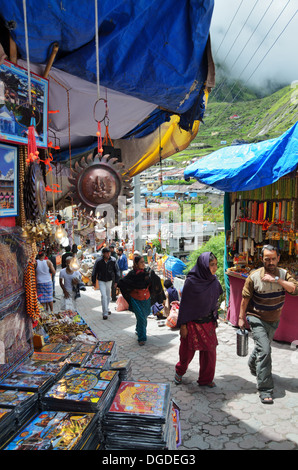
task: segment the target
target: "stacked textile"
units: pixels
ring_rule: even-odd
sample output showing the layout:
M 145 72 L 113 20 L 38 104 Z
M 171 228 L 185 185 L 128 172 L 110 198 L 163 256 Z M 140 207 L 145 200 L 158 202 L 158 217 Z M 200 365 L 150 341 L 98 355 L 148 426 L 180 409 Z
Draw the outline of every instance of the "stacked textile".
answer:
M 136 449 L 157 450 L 163 449 L 174 450 L 176 447 L 176 433 L 173 425 L 172 412 L 172 404 L 170 396 L 170 385 L 164 384 L 145 382 L 131 382 L 127 381 L 121 383 L 111 406 L 103 420 L 103 431 L 105 438 L 105 449 L 110 450 Z

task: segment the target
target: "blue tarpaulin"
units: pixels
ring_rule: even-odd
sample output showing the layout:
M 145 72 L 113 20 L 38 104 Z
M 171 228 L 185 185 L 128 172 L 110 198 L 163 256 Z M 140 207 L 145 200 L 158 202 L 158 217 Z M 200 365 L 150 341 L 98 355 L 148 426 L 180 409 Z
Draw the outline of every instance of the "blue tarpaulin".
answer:
M 295 170 L 298 164 L 298 122 L 287 131 L 279 137 L 258 143 L 233 146 L 226 147 L 210 154 L 187 167 L 184 172 L 184 179 L 194 178 L 203 183 L 209 185 L 226 192 L 230 192 L 250 190 L 266 186 L 273 183 L 278 180 L 283 176 Z
M 25 0 L 0 0 L 0 41 L 9 57 L 9 35 L 16 44 L 18 53 L 17 65 L 27 69 L 29 60 L 31 72 L 42 76 L 49 61 L 54 44 L 58 44 L 58 50 L 48 76 L 49 84 L 48 108 L 53 113 L 49 116 L 48 131 L 49 139 L 58 144 L 61 150 L 58 154 L 53 154 L 53 161 L 66 162 L 71 152 L 76 151 L 79 159 L 87 147 L 97 148 L 97 121 L 102 119 L 101 131 L 104 135 L 106 124 L 116 149 L 121 149 L 121 158 L 126 170 L 133 176 L 188 145 L 197 133 L 204 114 L 208 95 L 206 91 L 215 86 L 215 75 L 209 33 L 214 4 L 214 0 L 97 0 L 98 14 L 98 36 L 96 32 L 95 11 L 95 0 Z M 103 100 L 107 103 L 108 119 L 104 119 L 105 107 Z M 161 139 L 163 143 L 164 155 L 159 155 Z M 24 6 L 27 14 L 27 36 L 25 27 Z M 27 58 L 26 38 L 28 38 L 29 53 Z
M 177 276 L 178 275 L 182 275 L 187 265 L 178 258 L 171 256 L 169 256 L 166 260 L 164 266 L 165 266 L 165 270 L 171 272 L 173 277 Z
M 185 113 L 195 106 L 203 84 L 206 80 L 208 66 L 206 54 L 206 47 L 214 4 L 214 0 L 112 0 L 102 0 L 98 3 L 99 51 L 100 79 L 101 85 L 155 104 L 173 112 Z M 37 64 L 46 64 L 54 42 L 60 44 L 54 67 L 96 84 L 95 11 L 95 0 L 38 0 L 26 0 L 30 61 Z M 5 21 L 10 27 L 11 36 L 16 43 L 22 58 L 26 58 L 24 13 L 22 1 L 0 0 L 0 11 Z

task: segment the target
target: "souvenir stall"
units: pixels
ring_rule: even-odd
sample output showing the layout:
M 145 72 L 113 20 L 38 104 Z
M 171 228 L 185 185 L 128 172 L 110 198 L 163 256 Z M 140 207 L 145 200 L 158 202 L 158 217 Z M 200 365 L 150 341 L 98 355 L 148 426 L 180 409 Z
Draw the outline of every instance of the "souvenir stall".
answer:
M 187 167 L 184 173 L 185 179 L 194 178 L 203 183 L 217 188 L 225 192 L 224 203 L 226 241 L 225 248 L 225 275 L 228 304 L 227 318 L 231 324 L 237 326 L 244 283 L 249 273 L 254 269 L 262 266 L 261 253 L 263 245 L 270 244 L 279 248 L 281 255 L 279 266 L 287 269 L 298 281 L 298 179 L 297 175 L 298 155 L 298 122 L 279 137 L 258 143 L 226 147 L 215 152 Z M 297 340 L 298 334 L 298 297 L 286 293 L 286 299 L 279 325 L 274 337 L 275 340 L 290 342 Z
M 0 75 L 5 105 L 0 106 L 0 348 L 0 450 L 43 449 L 74 450 L 100 450 L 106 447 L 107 427 L 103 428 L 103 419 L 111 406 L 120 385 L 131 380 L 131 362 L 126 359 L 119 361 L 115 341 L 97 337 L 78 312 L 70 310 L 47 314 L 39 302 L 36 287 L 35 263 L 37 252 L 55 241 L 59 244 L 66 235 L 65 224 L 57 209 L 57 198 L 62 190 L 53 177 L 53 153 L 60 149 L 56 142 L 51 141 L 48 131 L 48 121 L 51 113 L 48 108 L 49 80 L 4 59 L 0 65 Z M 132 195 L 131 178 L 123 172 L 120 152 L 102 138 L 100 121 L 97 121 L 97 149 L 70 163 L 70 174 L 67 178 L 69 189 L 66 205 L 76 206 L 79 215 L 95 224 L 105 217 L 106 225 L 113 221 L 107 210 L 95 211 L 99 207 L 113 207 L 117 213 L 120 196 L 130 199 Z M 174 407 L 166 384 L 157 384 L 158 389 L 166 387 L 167 393 L 159 397 L 158 405 L 167 413 L 157 420 L 167 431 L 160 436 L 158 448 L 175 449 L 180 440 L 178 407 Z M 148 405 L 137 410 L 140 417 L 151 421 L 151 408 L 155 403 L 153 395 L 144 393 L 141 400 Z M 107 136 L 108 118 L 107 107 L 104 116 Z
M 261 253 L 263 245 L 268 244 L 277 247 L 280 252 L 280 258 L 279 267 L 287 269 L 292 276 L 298 280 L 298 177 L 295 173 L 287 175 L 271 185 L 253 190 L 233 192 L 229 194 L 230 206 L 230 229 L 227 233 L 226 243 L 227 247 L 227 260 L 230 265 L 227 269 L 227 274 L 229 278 L 230 292 L 227 318 L 234 326 L 238 325 L 242 289 L 246 278 L 252 270 L 262 266 Z M 273 339 L 291 342 L 298 338 L 298 323 L 296 313 L 298 309 L 298 297 L 287 294 L 279 326 Z

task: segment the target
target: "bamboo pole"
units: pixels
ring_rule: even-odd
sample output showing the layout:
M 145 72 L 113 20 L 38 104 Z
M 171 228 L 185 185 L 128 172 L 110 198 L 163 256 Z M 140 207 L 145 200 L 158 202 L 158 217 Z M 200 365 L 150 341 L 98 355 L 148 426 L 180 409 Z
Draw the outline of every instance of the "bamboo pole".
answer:
M 49 59 L 44 72 L 44 78 L 47 78 L 54 61 L 59 48 L 59 45 L 56 41 L 53 45 L 52 51 Z

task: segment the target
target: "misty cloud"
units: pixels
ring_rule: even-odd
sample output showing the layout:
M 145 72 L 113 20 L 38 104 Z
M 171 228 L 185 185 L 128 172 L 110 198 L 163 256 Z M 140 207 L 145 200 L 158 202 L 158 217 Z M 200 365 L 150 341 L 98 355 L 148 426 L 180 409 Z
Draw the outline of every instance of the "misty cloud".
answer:
M 263 87 L 270 83 L 288 85 L 298 79 L 297 41 L 298 37 L 298 0 L 265 0 L 259 1 L 251 0 L 215 0 L 214 10 L 210 30 L 213 55 L 216 63 L 221 63 L 234 79 L 238 79 L 251 86 Z M 228 28 L 235 14 L 235 17 L 229 31 Z

